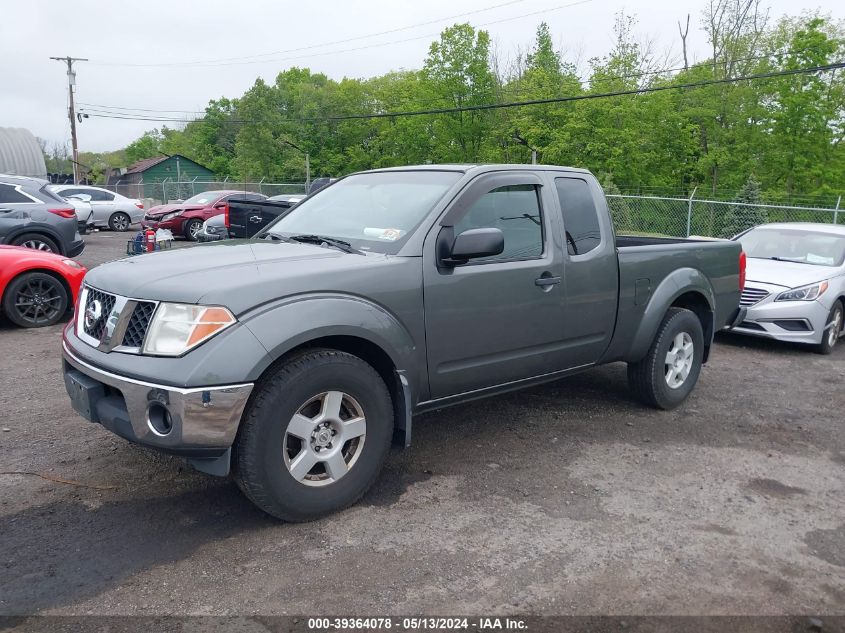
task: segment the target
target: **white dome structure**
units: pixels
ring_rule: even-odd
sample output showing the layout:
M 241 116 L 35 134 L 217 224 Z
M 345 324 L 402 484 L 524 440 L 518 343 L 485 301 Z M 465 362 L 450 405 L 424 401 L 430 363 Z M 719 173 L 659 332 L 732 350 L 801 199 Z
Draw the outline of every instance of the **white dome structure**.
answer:
M 0 127 L 0 174 L 34 177 L 47 179 L 47 170 L 42 150 L 36 138 L 29 130 L 22 128 L 9 128 Z

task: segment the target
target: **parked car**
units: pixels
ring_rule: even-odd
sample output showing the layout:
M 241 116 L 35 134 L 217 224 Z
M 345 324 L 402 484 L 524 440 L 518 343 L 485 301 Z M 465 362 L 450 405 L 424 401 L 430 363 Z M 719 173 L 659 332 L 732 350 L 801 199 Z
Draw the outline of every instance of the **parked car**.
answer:
M 0 246 L 0 306 L 4 315 L 12 322 L 23 327 L 40 327 L 52 325 L 59 321 L 75 303 L 86 269 L 78 263 L 60 255 L 18 246 Z
M 313 180 L 310 185 L 308 189 L 308 195 L 314 194 L 321 189 L 337 181 L 337 178 L 324 177 L 320 177 Z
M 758 226 L 736 237 L 748 257 L 747 282 L 740 303 L 748 309 L 744 321 L 735 328 L 735 332 L 780 340 L 813 345 L 815 350 L 823 354 L 829 354 L 843 333 L 843 316 L 845 312 L 845 227 L 831 224 L 811 223 L 775 223 Z
M 64 197 L 64 199 L 74 207 L 77 219 L 78 230 L 80 235 L 84 235 L 94 228 L 93 215 L 93 208 L 90 202 L 90 196 L 83 194 Z
M 0 244 L 18 245 L 59 254 L 69 257 L 77 256 L 84 250 L 85 244 L 78 230 L 76 211 L 73 205 L 48 189 L 49 183 L 45 180 L 16 176 L 0 175 Z
M 196 241 L 204 221 L 214 216 L 223 214 L 228 200 L 234 197 L 238 197 L 253 200 L 266 200 L 266 196 L 256 193 L 232 190 L 220 190 L 201 193 L 194 196 L 183 202 L 156 206 L 150 209 L 142 222 L 142 227 L 156 229 L 161 228 L 168 229 L 176 236 L 181 236 L 192 241 Z
M 230 238 L 226 222 L 225 214 L 213 216 L 204 222 L 202 227 L 197 236 L 197 241 L 202 242 L 211 242 Z
M 297 195 L 278 195 L 263 201 L 234 198 L 230 199 L 224 211 L 223 218 L 227 237 L 245 239 L 253 236 L 272 222 L 281 214 L 286 212 L 305 198 L 305 196 Z
M 144 217 L 144 205 L 141 200 L 129 198 L 103 188 L 84 185 L 54 185 L 50 188 L 62 197 L 67 198 L 78 194 L 91 196 L 90 202 L 93 208 L 93 222 L 96 227 L 103 228 L 108 228 L 114 231 L 125 231 L 129 229 L 131 224 L 136 224 L 142 221 Z
M 632 391 L 648 405 L 669 410 L 683 402 L 695 386 L 716 330 L 743 320 L 739 306 L 745 262 L 739 243 L 615 236 L 600 183 L 586 170 L 534 165 L 429 165 L 362 172 L 347 177 L 307 198 L 251 240 L 235 240 L 110 262 L 89 272 L 83 287 L 78 318 L 63 331 L 64 380 L 75 411 L 132 442 L 186 456 L 198 470 L 225 476 L 233 463 L 237 482 L 249 498 L 269 514 L 287 520 L 308 520 L 356 502 L 377 478 L 394 434 L 410 444 L 413 415 L 560 378 L 599 364 L 625 360 Z

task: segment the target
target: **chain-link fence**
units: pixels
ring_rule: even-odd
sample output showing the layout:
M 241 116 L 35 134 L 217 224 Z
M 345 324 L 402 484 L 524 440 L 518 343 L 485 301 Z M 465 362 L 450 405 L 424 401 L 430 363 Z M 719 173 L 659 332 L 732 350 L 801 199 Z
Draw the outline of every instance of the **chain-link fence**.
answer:
M 104 187 L 129 198 L 146 199 L 152 199 L 156 204 L 185 200 L 203 192 L 217 190 L 234 190 L 261 193 L 269 197 L 284 194 L 303 194 L 307 191 L 305 182 L 293 183 L 270 183 L 262 181 L 256 182 L 243 182 L 226 179 L 221 181 L 173 181 L 167 179 L 163 181 L 143 183 L 119 182 Z
M 699 236 L 719 238 L 728 238 L 748 228 L 767 222 L 812 222 L 845 224 L 845 210 L 839 210 L 839 202 L 832 208 L 760 204 L 681 198 L 609 194 L 607 198 L 617 233 L 677 237 Z

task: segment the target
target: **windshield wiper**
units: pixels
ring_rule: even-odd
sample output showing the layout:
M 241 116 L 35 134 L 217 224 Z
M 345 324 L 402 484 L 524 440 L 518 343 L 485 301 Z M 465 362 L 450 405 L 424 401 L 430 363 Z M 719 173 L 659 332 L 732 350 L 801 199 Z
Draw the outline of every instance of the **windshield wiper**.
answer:
M 358 254 L 364 255 L 364 253 L 356 249 L 348 242 L 330 237 L 311 234 L 304 234 L 302 235 L 295 235 L 289 236 L 290 240 L 298 242 L 322 245 L 332 246 L 347 253 Z
M 805 260 L 800 259 L 796 258 L 791 258 L 776 256 L 772 256 L 768 259 L 776 261 L 781 261 L 794 263 L 811 264 Z

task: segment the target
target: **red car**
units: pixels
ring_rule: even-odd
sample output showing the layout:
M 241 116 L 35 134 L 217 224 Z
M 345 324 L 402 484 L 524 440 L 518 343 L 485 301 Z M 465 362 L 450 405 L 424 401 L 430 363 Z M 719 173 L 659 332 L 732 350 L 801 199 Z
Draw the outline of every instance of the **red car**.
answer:
M 41 327 L 56 324 L 76 302 L 86 268 L 73 260 L 53 253 L 22 247 L 0 245 L 0 305 L 5 316 L 12 322 L 23 327 Z
M 268 197 L 257 193 L 232 190 L 219 190 L 200 193 L 180 203 L 161 205 L 149 209 L 142 224 L 143 228 L 168 229 L 176 236 L 182 236 L 191 241 L 197 241 L 197 236 L 206 220 L 217 215 L 224 213 L 227 201 L 232 198 L 251 200 L 264 200 Z

